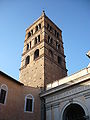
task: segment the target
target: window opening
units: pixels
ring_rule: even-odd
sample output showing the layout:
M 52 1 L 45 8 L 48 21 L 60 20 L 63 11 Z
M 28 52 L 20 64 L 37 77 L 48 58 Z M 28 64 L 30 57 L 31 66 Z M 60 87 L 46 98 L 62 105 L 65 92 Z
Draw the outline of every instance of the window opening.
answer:
M 39 29 L 41 29 L 41 24 L 38 25 Z
M 0 94 L 0 103 L 5 104 L 7 96 L 8 89 L 6 85 L 2 84 L 4 85 L 1 85 Z
M 30 60 L 30 56 L 27 56 L 26 59 L 26 65 L 29 64 Z
M 37 37 L 35 37 L 35 46 L 37 43 Z
M 31 35 L 33 35 L 33 30 L 31 30 Z
M 28 39 L 31 35 L 30 31 L 29 33 L 28 31 L 28 37 L 27 37 Z
M 49 35 L 48 38 L 48 43 L 52 44 L 53 40 Z
M 49 53 L 50 57 L 53 57 L 53 53 L 52 50 L 49 49 Z
M 28 112 L 33 112 L 34 106 L 34 99 L 32 95 L 27 95 L 25 98 L 25 111 Z
M 29 44 L 27 44 L 27 50 L 29 50 Z
M 38 42 L 40 42 L 40 35 L 38 35 L 37 40 L 38 38 Z
M 38 58 L 39 56 L 39 49 L 37 49 L 34 53 L 34 59 Z
M 31 40 L 30 42 L 30 49 L 31 47 Z
M 62 60 L 60 56 L 58 56 L 58 63 L 61 64 L 62 62 Z
M 38 31 L 38 26 L 36 26 L 36 31 Z
M 59 33 L 57 31 L 57 37 L 59 40 Z
M 4 104 L 6 95 L 6 91 L 2 89 L 1 88 L 0 97 L 0 103 Z

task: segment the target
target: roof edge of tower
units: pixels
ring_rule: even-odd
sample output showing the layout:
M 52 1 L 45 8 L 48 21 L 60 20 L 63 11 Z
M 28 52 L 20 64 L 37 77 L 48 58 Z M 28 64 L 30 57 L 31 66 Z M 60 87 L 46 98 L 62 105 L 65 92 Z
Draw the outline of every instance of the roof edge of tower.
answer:
M 56 26 L 56 28 L 62 32 L 62 30 L 58 27 L 57 26 L 52 20 L 49 20 L 51 19 L 47 16 L 46 15 L 44 10 L 43 9 L 41 16 L 36 20 L 27 28 L 24 30 L 27 31 L 29 29 L 38 21 L 43 17 L 45 17 Z
M 49 17 L 45 16 L 50 22 L 52 22 L 52 24 L 54 24 L 56 28 L 62 32 L 62 30 L 53 22 Z
M 41 16 L 36 20 L 27 28 L 24 30 L 27 31 L 29 29 L 38 21 L 44 16 L 45 18 L 46 14 L 45 16 L 45 11 L 43 9 Z

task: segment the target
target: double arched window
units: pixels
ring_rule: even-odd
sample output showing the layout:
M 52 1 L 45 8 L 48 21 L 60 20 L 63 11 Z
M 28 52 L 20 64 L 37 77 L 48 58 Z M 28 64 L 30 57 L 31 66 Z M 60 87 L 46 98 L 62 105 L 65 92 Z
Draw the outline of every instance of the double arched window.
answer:
M 34 53 L 34 59 L 38 58 L 39 56 L 39 49 L 37 49 Z
M 0 102 L 1 104 L 5 104 L 6 102 L 8 90 L 8 87 L 4 84 L 2 84 L 0 88 Z
M 39 57 L 39 49 L 35 49 L 37 50 L 34 52 L 34 60 Z M 30 56 L 28 55 L 25 60 L 25 65 L 28 65 L 30 62 Z
M 33 112 L 34 108 L 34 98 L 31 94 L 27 94 L 29 95 L 26 95 L 25 100 L 25 112 Z

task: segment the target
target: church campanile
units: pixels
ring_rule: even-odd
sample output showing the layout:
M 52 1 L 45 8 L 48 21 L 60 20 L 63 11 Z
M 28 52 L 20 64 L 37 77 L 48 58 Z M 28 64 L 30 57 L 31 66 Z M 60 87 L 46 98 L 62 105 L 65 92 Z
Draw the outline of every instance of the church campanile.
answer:
M 21 82 L 22 82 L 26 85 L 34 87 L 45 87 L 46 85 L 47 84 L 55 81 L 63 77 L 67 76 L 66 64 L 65 59 L 64 51 L 62 37 L 62 31 L 46 16 L 44 11 L 43 10 L 42 14 L 31 26 L 26 29 L 26 33 L 25 38 L 23 52 L 21 62 L 20 74 L 19 78 Z

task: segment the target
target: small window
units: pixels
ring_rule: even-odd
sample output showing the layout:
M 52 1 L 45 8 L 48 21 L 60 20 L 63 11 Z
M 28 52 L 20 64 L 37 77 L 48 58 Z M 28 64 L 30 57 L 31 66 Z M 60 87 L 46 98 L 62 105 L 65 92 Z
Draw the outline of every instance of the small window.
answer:
M 32 35 L 31 34 L 29 31 L 28 35 L 27 39 L 28 38 Z
M 26 65 L 29 64 L 30 60 L 30 56 L 27 56 L 26 59 Z
M 28 112 L 33 112 L 34 108 L 34 99 L 32 95 L 30 94 L 26 96 L 25 99 L 25 111 Z
M 50 26 L 51 25 L 47 24 L 47 29 L 50 30 Z
M 48 43 L 52 44 L 53 40 L 49 35 L 48 38 Z
M 60 49 L 60 45 L 57 41 L 56 43 L 56 48 L 57 50 Z
M 35 46 L 37 43 L 37 37 L 35 37 Z
M 53 57 L 53 53 L 52 50 L 49 49 L 49 56 L 52 57 Z
M 31 47 L 31 40 L 30 42 L 30 49 Z
M 62 62 L 61 56 L 60 58 L 58 55 L 58 63 L 61 64 Z
M 49 28 L 49 24 L 47 24 L 47 30 Z
M 38 31 L 38 26 L 36 26 L 36 31 Z
M 37 49 L 34 53 L 34 59 L 38 58 L 39 56 L 39 49 Z
M 2 85 L 0 91 L 0 103 L 5 104 L 7 95 L 8 89 L 6 85 Z
M 52 27 L 50 25 L 50 29 L 52 32 Z
M 55 35 L 56 37 L 57 32 L 55 29 Z
M 50 36 L 48 36 L 48 43 L 50 43 Z
M 33 30 L 31 30 L 31 35 L 33 35 Z
M 38 38 L 38 42 L 40 42 L 40 35 L 38 35 L 37 40 Z
M 0 103 L 4 104 L 5 100 L 6 92 L 5 90 L 1 89 L 0 98 Z
M 38 25 L 39 29 L 41 29 L 41 24 Z
M 29 50 L 29 44 L 27 44 L 27 50 Z
M 57 31 L 57 37 L 59 40 L 59 33 Z

